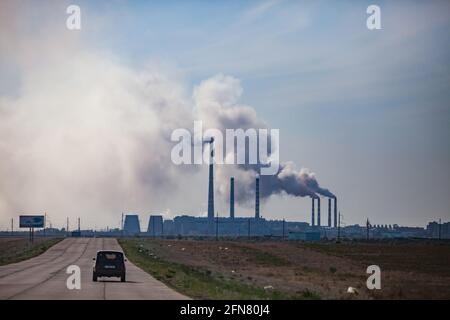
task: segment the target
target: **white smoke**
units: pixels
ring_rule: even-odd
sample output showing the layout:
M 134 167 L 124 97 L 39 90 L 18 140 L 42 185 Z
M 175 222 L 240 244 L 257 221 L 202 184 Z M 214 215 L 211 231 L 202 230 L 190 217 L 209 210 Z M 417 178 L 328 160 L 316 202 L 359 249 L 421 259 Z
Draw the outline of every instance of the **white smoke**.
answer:
M 313 197 L 320 195 L 331 197 L 335 196 L 328 190 L 320 187 L 314 173 L 305 168 L 297 170 L 292 162 L 281 163 L 278 173 L 274 175 L 259 175 L 260 173 L 261 165 L 238 165 L 234 166 L 226 165 L 217 166 L 216 183 L 217 190 L 222 197 L 229 199 L 229 180 L 231 176 L 235 177 L 235 201 L 244 205 L 254 199 L 255 177 L 260 176 L 260 195 L 263 199 L 275 194 L 285 194 L 302 197 L 308 196 Z M 220 74 L 204 81 L 194 89 L 194 98 L 196 106 L 197 118 L 203 119 L 206 128 L 216 128 L 225 133 L 225 129 L 247 129 L 251 128 L 264 129 L 268 127 L 265 122 L 258 118 L 256 112 L 252 107 L 239 104 L 239 99 L 243 92 L 240 81 L 234 77 Z M 270 146 L 273 152 L 279 146 Z
M 76 34 L 60 28 L 43 27 L 31 32 L 25 17 L 30 12 L 13 2 L 2 3 L 2 17 L 10 15 L 15 17 L 0 21 L 0 65 L 2 69 L 0 81 L 10 85 L 13 79 L 19 79 L 12 90 L 0 90 L 0 217 L 15 216 L 21 213 L 42 213 L 46 210 L 52 216 L 92 217 L 101 216 L 107 221 L 107 217 L 120 216 L 120 212 L 128 210 L 145 212 L 171 188 L 176 186 L 175 177 L 190 170 L 172 165 L 170 158 L 171 143 L 169 134 L 176 128 L 190 126 L 193 120 L 190 96 L 176 75 L 151 63 L 138 70 L 126 66 L 111 54 L 91 48 L 80 40 Z M 12 68 L 4 68 L 7 61 Z
M 229 129 L 268 128 L 252 107 L 239 104 L 242 88 L 239 79 L 220 74 L 201 82 L 193 91 L 194 104 L 183 82 L 173 73 L 150 64 L 138 70 L 126 66 L 111 54 L 90 48 L 75 35 L 62 31 L 57 32 L 50 28 L 44 28 L 45 36 L 37 30 L 31 33 L 18 23 L 22 9 L 13 2 L 2 3 L 0 27 L 0 63 L 8 61 L 17 75 L 18 84 L 14 90 L 0 92 L 0 216 L 47 211 L 54 215 L 73 216 L 117 216 L 123 210 L 146 212 L 151 205 L 177 191 L 179 177 L 199 169 L 194 166 L 177 166 L 172 164 L 170 156 L 174 143 L 170 141 L 171 132 L 177 128 L 191 128 L 194 120 L 203 120 L 205 128 Z M 262 176 L 261 197 L 283 192 L 297 196 L 316 194 L 320 188 L 314 176 L 303 169 L 298 172 L 288 164 L 283 164 L 277 176 Z M 258 172 L 258 166 L 238 166 L 225 165 L 218 167 L 216 187 L 220 195 L 228 197 L 228 183 L 231 175 L 236 176 L 236 201 L 244 203 L 254 195 L 254 179 Z
M 2 138 L 0 145 L 0 200 L 3 209 L 18 212 L 42 208 L 56 212 L 75 213 L 80 211 L 117 213 L 125 205 L 142 210 L 170 187 L 174 177 L 181 169 L 172 165 L 170 159 L 171 142 L 168 138 L 175 128 L 186 126 L 192 123 L 188 100 L 183 94 L 181 86 L 160 73 L 148 70 L 137 72 L 125 68 L 99 56 L 80 53 L 69 61 L 39 67 L 29 71 L 23 79 L 20 94 L 14 98 L 3 97 L 0 103 L 0 134 Z

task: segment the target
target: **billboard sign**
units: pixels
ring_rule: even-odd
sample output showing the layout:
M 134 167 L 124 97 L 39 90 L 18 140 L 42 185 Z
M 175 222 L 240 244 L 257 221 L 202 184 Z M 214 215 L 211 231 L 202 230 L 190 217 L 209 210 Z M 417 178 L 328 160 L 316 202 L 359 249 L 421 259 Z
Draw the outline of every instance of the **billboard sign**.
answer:
M 45 221 L 44 215 L 21 215 L 20 218 L 20 228 L 43 228 L 44 226 L 44 219 Z

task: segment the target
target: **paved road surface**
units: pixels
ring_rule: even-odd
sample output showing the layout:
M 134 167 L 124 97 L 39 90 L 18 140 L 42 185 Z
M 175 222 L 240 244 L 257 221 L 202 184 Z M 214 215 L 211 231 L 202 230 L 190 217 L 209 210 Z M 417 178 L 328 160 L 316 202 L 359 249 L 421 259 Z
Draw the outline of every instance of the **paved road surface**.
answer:
M 123 283 L 117 278 L 99 278 L 99 282 L 92 282 L 92 274 L 93 258 L 98 250 L 122 250 L 116 239 L 104 238 L 68 238 L 55 245 L 42 255 L 25 261 L 0 267 L 0 299 L 121 299 L 156 299 L 160 300 L 177 299 L 188 299 L 171 289 L 134 265 L 130 262 L 126 261 L 127 275 L 127 282 Z M 81 269 L 81 290 L 67 290 L 66 281 L 69 276 L 66 272 L 68 265 L 78 265 Z

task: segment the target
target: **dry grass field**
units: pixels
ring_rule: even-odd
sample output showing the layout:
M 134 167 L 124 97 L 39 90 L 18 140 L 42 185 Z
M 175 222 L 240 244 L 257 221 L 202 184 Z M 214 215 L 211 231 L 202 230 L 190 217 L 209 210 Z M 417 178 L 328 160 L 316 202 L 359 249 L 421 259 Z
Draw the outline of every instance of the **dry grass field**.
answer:
M 339 243 L 329 242 L 307 243 L 294 241 L 198 240 L 127 239 L 120 242 L 131 259 L 138 259 L 142 267 L 169 285 L 195 298 L 278 298 L 299 299 L 303 298 L 336 299 L 450 299 L 450 243 L 431 241 L 408 241 L 348 242 Z M 382 290 L 368 290 L 366 286 L 367 277 L 366 268 L 374 263 L 381 268 Z M 357 294 L 347 294 L 348 286 L 357 288 Z M 189 285 L 193 280 L 199 280 L 198 290 Z M 214 282 L 214 287 L 209 291 L 207 285 L 201 282 Z M 246 294 L 238 295 L 243 287 Z M 220 290 L 220 286 L 225 286 L 227 290 Z M 181 272 L 183 277 L 177 276 Z
M 35 238 L 33 244 L 29 244 L 28 238 L 24 237 L 7 237 L 3 238 L 0 238 L 0 265 L 8 264 L 28 259 L 38 255 L 46 251 L 50 247 L 63 239 L 60 238 L 41 238 L 39 237 Z

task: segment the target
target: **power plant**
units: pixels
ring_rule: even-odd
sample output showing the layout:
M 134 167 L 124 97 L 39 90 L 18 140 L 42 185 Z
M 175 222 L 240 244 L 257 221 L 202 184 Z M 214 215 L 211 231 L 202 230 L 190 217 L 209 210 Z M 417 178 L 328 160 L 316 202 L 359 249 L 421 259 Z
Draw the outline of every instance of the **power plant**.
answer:
M 312 221 L 311 225 L 305 222 L 286 222 L 283 220 L 267 220 L 261 217 L 260 195 L 261 189 L 260 177 L 256 177 L 254 191 L 255 198 L 254 217 L 235 217 L 235 178 L 230 176 L 229 217 L 215 217 L 214 212 L 214 169 L 212 161 L 209 165 L 208 180 L 208 213 L 206 217 L 197 217 L 185 215 L 177 216 L 173 219 L 168 220 L 164 220 L 162 215 L 150 215 L 148 226 L 146 234 L 150 236 L 167 236 L 172 235 L 195 236 L 211 236 L 217 234 L 221 236 L 277 236 L 284 237 L 286 233 L 305 232 L 314 233 L 313 238 L 318 238 L 320 234 L 320 199 L 318 196 L 312 197 Z M 125 215 L 124 231 L 126 235 L 131 235 L 139 232 L 139 218 L 135 215 Z M 328 226 L 330 229 L 331 219 L 331 198 L 329 198 L 328 219 Z M 315 216 L 315 204 L 317 200 L 317 218 Z M 314 225 L 315 219 L 317 219 L 317 225 Z M 211 151 L 211 159 L 213 156 L 213 151 Z
M 321 198 L 314 194 L 310 195 L 311 199 L 311 224 L 304 222 L 290 222 L 283 219 L 277 220 L 267 220 L 261 216 L 261 204 L 260 200 L 261 190 L 264 186 L 260 177 L 255 177 L 254 184 L 255 207 L 254 216 L 240 217 L 235 217 L 235 183 L 239 183 L 234 177 L 230 177 L 229 216 L 219 217 L 213 215 L 214 201 L 213 163 L 209 165 L 208 184 L 208 215 L 204 217 L 198 217 L 186 215 L 180 215 L 170 219 L 164 219 L 163 214 L 153 214 L 149 215 L 147 231 L 141 232 L 139 216 L 135 214 L 122 215 L 122 228 L 113 229 L 108 231 L 85 230 L 81 231 L 78 225 L 77 236 L 95 236 L 101 234 L 105 236 L 148 236 L 152 237 L 171 236 L 206 236 L 210 237 L 214 235 L 232 237 L 276 237 L 307 241 L 318 240 L 322 237 L 335 238 L 344 232 L 346 237 L 355 238 L 367 238 L 368 231 L 367 227 L 361 227 L 357 224 L 338 228 L 339 221 L 336 196 L 330 193 L 321 196 L 328 200 L 328 220 L 326 226 L 321 226 L 321 219 L 320 210 Z M 410 237 L 415 236 L 424 237 L 440 235 L 441 225 L 434 222 L 428 225 L 426 230 L 421 228 L 380 225 L 370 225 L 370 237 L 376 238 L 397 237 Z M 449 222 L 443 231 L 444 237 L 448 237 Z M 62 232 L 67 233 L 68 227 Z
M 389 226 L 385 225 L 372 225 L 364 227 L 357 225 L 348 225 L 340 229 L 337 205 L 337 197 L 329 192 L 321 197 L 328 199 L 328 222 L 326 226 L 321 226 L 321 213 L 320 209 L 321 199 L 319 195 L 311 194 L 311 224 L 304 222 L 290 222 L 283 219 L 277 220 L 267 220 L 261 216 L 261 204 L 260 200 L 261 190 L 264 186 L 260 177 L 255 177 L 254 183 L 255 209 L 254 216 L 240 217 L 235 217 L 235 183 L 240 183 L 230 176 L 230 190 L 229 217 L 214 217 L 213 211 L 214 205 L 214 192 L 213 163 L 209 165 L 208 184 L 208 215 L 204 217 L 198 217 L 186 215 L 180 215 L 170 219 L 164 219 L 162 214 L 149 214 L 148 226 L 146 232 L 141 232 L 139 216 L 135 214 L 122 214 L 122 227 L 108 230 L 80 230 L 80 221 L 78 217 L 78 231 L 72 232 L 72 236 L 141 236 L 159 237 L 164 236 L 205 236 L 210 237 L 214 235 L 232 237 L 277 237 L 283 239 L 310 241 L 318 240 L 322 237 L 331 238 L 336 238 L 344 233 L 347 238 L 366 238 L 369 231 L 372 238 L 415 237 L 441 237 L 441 223 L 431 222 L 426 229 L 417 227 L 403 227 L 396 225 Z M 67 229 L 60 231 L 50 228 L 45 231 L 52 234 L 68 234 L 68 225 Z M 450 222 L 443 227 L 443 237 L 449 237 Z
M 311 225 L 305 222 L 286 222 L 282 219 L 278 220 L 267 220 L 261 217 L 260 196 L 261 180 L 259 176 L 255 177 L 255 183 L 254 192 L 255 198 L 254 217 L 235 217 L 235 178 L 230 176 L 229 217 L 219 217 L 215 215 L 214 178 L 214 139 L 212 138 L 204 142 L 210 145 L 210 161 L 208 167 L 207 217 L 197 217 L 185 215 L 177 216 L 173 219 L 168 220 L 164 220 L 162 215 L 150 215 L 146 234 L 152 236 L 182 235 L 187 236 L 211 236 L 215 235 L 228 236 L 285 236 L 286 230 L 288 234 L 294 232 L 315 232 L 314 238 L 320 237 L 321 223 L 321 198 L 315 194 L 311 196 L 312 202 Z M 139 219 L 137 215 L 130 214 L 125 216 L 123 231 L 125 235 L 135 235 L 140 233 Z M 331 201 L 334 198 L 334 227 L 337 227 L 337 198 L 328 197 L 328 219 L 327 228 L 332 228 Z M 317 207 L 317 217 L 315 210 Z

